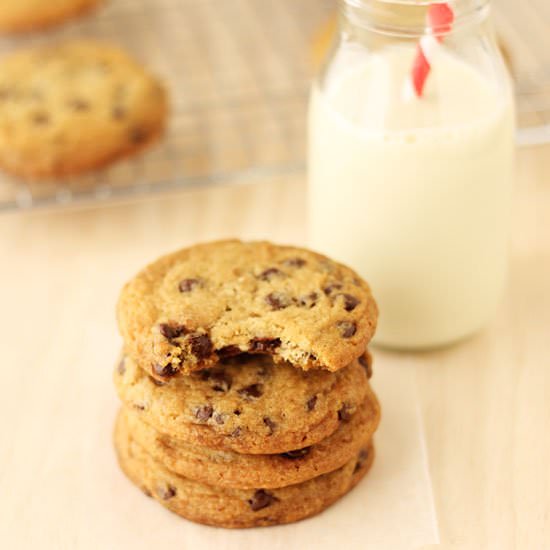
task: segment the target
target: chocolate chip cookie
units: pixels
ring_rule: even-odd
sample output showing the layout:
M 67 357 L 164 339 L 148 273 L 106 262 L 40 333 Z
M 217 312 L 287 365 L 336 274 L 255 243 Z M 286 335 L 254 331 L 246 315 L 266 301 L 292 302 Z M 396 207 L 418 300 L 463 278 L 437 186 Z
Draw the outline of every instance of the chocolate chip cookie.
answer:
M 370 441 L 379 421 L 380 410 L 374 393 L 369 390 L 367 398 L 348 422 L 342 422 L 333 434 L 312 446 L 274 455 L 250 455 L 216 450 L 201 446 L 189 444 L 162 434 L 141 420 L 138 411 L 124 408 L 121 412 L 121 421 L 125 428 L 145 451 L 171 471 L 187 478 L 214 486 L 240 488 L 252 488 L 256 487 L 271 488 L 296 484 L 339 468 L 356 456 L 360 449 Z
M 367 361 L 353 361 L 349 366 L 334 373 L 324 370 L 303 371 L 285 363 L 275 364 L 269 355 L 240 355 L 225 360 L 218 366 L 186 376 L 177 377 L 167 382 L 160 382 L 150 376 L 127 355 L 115 369 L 114 380 L 119 396 L 126 407 L 135 411 L 141 419 L 162 433 L 190 444 L 204 446 L 218 450 L 231 450 L 239 453 L 254 454 L 283 453 L 314 445 L 334 432 L 342 422 L 349 421 L 370 392 L 367 380 Z
M 5 33 L 11 33 L 22 32 L 40 29 L 60 23 L 92 8 L 98 4 L 101 0 L 2 0 L 0 3 L 0 32 Z
M 143 449 L 128 431 L 124 423 L 119 420 L 115 432 L 115 444 L 121 468 L 131 480 L 147 494 L 175 513 L 196 522 L 230 528 L 240 528 L 290 523 L 319 513 L 354 487 L 370 468 L 374 457 L 373 446 L 369 445 L 359 451 L 356 456 L 339 469 L 298 484 L 275 489 L 261 487 L 250 489 L 240 489 L 212 486 L 185 478 L 170 471 Z
M 120 49 L 93 41 L 76 41 L 60 45 L 41 47 L 15 53 L 0 62 L 0 167 L 18 176 L 35 179 L 67 176 L 100 167 L 123 156 L 139 151 L 159 137 L 164 127 L 167 111 L 166 94 L 159 82 Z
M 319 368 L 335 371 L 348 365 L 362 354 L 375 329 L 377 318 L 377 308 L 368 285 L 354 271 L 323 256 L 301 248 L 274 245 L 267 242 L 245 242 L 230 240 L 192 246 L 161 258 L 144 269 L 123 288 L 118 305 L 118 323 L 128 354 L 155 377 L 162 379 L 210 367 L 225 357 L 245 352 L 270 354 L 277 361 L 286 361 L 305 370 Z

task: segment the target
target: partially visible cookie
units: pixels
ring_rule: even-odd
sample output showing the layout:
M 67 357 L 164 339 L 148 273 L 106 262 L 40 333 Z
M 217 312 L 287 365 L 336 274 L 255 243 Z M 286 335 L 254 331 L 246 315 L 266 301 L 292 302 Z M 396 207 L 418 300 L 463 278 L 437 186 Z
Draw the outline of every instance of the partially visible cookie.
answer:
M 195 445 L 250 454 L 282 453 L 313 445 L 333 433 L 341 423 L 349 420 L 371 391 L 367 381 L 367 361 L 364 366 L 357 361 L 335 373 L 324 370 L 303 371 L 288 364 L 275 364 L 269 356 L 255 356 L 239 355 L 212 369 L 174 378 L 167 383 L 159 382 L 150 376 L 128 356 L 115 369 L 114 380 L 117 391 L 123 403 L 159 432 Z
M 230 240 L 196 245 L 161 258 L 144 269 L 123 288 L 118 305 L 118 323 L 128 354 L 155 377 L 164 378 L 210 367 L 223 357 L 244 352 L 271 354 L 276 361 L 287 361 L 302 369 L 321 368 L 334 372 L 348 365 L 362 354 L 375 329 L 377 318 L 377 308 L 368 285 L 354 271 L 323 256 L 301 248 L 275 245 L 267 242 L 245 242 Z
M 143 449 L 133 438 L 119 418 L 115 431 L 115 444 L 121 468 L 129 478 L 147 494 L 172 511 L 190 520 L 205 524 L 230 528 L 242 528 L 290 523 L 319 513 L 354 487 L 366 473 L 372 464 L 374 453 L 372 445 L 366 446 L 353 459 L 337 470 L 298 484 L 276 489 L 255 488 L 251 489 L 236 489 L 215 487 L 179 476 L 168 470 Z
M 29 178 L 61 177 L 97 168 L 126 155 L 139 151 L 159 137 L 164 127 L 167 113 L 167 98 L 164 90 L 157 80 L 124 52 L 112 46 L 91 41 L 76 41 L 59 45 L 36 48 L 15 53 L 0 62 L 0 167 L 16 175 Z
M 81 14 L 97 5 L 102 0 L 2 0 L 0 3 L 0 32 L 5 33 L 10 33 L 23 32 L 41 29 L 58 24 L 68 19 Z
M 284 453 L 269 455 L 250 455 L 216 450 L 201 446 L 189 444 L 162 434 L 142 421 L 138 412 L 127 409 L 121 411 L 121 422 L 139 445 L 156 460 L 172 471 L 189 479 L 220 487 L 249 488 L 261 487 L 266 488 L 281 487 L 299 483 L 337 469 L 356 456 L 360 449 L 369 442 L 378 425 L 380 414 L 379 406 L 373 392 L 369 391 L 366 400 L 348 422 L 343 422 L 333 434 L 312 446 Z

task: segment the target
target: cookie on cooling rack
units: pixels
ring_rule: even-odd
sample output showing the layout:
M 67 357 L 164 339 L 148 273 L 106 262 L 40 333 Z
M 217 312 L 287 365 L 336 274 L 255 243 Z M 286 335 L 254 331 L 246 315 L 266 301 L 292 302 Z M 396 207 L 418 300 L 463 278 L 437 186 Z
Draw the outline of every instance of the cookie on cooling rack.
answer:
M 62 44 L 16 52 L 0 62 L 0 167 L 15 175 L 32 179 L 55 178 L 76 174 L 103 166 L 121 157 L 137 152 L 150 144 L 162 134 L 167 114 L 167 96 L 161 84 L 141 66 L 120 49 L 93 41 L 75 41 Z
M 2 0 L 0 3 L 0 32 L 5 33 L 13 33 L 30 31 L 44 28 L 55 25 L 89 10 L 99 4 L 102 0 Z

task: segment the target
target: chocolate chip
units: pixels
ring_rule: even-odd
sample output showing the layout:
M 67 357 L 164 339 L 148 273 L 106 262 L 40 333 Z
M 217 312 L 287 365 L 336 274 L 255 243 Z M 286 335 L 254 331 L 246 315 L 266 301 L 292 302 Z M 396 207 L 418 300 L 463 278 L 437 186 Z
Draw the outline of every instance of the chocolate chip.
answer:
M 359 362 L 366 372 L 368 380 L 372 377 L 373 373 L 372 366 L 372 362 L 368 353 L 365 353 L 359 357 Z
M 272 435 L 274 432 L 277 425 L 272 419 L 268 417 L 264 417 L 263 419 L 263 423 L 268 427 L 269 431 L 269 435 Z
M 132 142 L 136 144 L 139 144 L 145 142 L 147 138 L 148 137 L 147 132 L 144 128 L 138 127 L 134 127 L 130 132 L 129 137 Z
M 240 409 L 236 409 L 233 411 L 233 415 L 234 414 L 238 416 L 241 414 L 241 410 Z
M 151 376 L 149 376 L 150 381 L 155 385 L 158 386 L 165 386 L 167 382 L 161 381 Z
M 293 450 L 283 453 L 279 456 L 281 456 L 288 459 L 297 459 L 301 458 L 305 456 L 309 453 L 310 449 L 310 447 L 305 447 L 305 448 Z
M 341 290 L 343 287 L 342 283 L 337 282 L 329 283 L 329 284 L 323 288 L 323 292 L 327 295 L 331 295 L 335 290 Z
M 242 388 L 237 391 L 240 396 L 246 399 L 258 398 L 262 396 L 263 392 L 263 384 L 252 384 Z
M 212 390 L 220 392 L 227 392 L 231 388 L 232 382 L 232 378 L 229 373 L 221 371 L 222 372 L 209 372 L 208 380 L 212 383 Z
M 177 338 L 187 333 L 187 329 L 183 325 L 179 325 L 174 323 L 163 323 L 159 325 L 159 330 L 162 335 L 169 340 Z
M 273 353 L 275 349 L 281 345 L 281 340 L 278 338 L 271 339 L 269 338 L 253 338 L 249 343 L 249 351 L 255 353 Z
M 122 375 L 124 374 L 126 370 L 125 361 L 125 357 L 123 357 L 120 361 L 117 367 L 117 370 L 118 374 Z
M 354 407 L 346 403 L 344 403 L 338 412 L 338 419 L 341 421 L 346 422 L 350 421 L 353 415 L 354 411 Z
M 111 115 L 113 119 L 118 120 L 123 120 L 126 116 L 126 111 L 122 106 L 118 105 L 117 105 L 115 106 L 114 106 L 111 112 Z
M 307 401 L 306 406 L 308 411 L 312 411 L 315 408 L 317 400 L 318 399 L 316 395 L 314 395 Z
M 239 437 L 241 435 L 242 431 L 241 427 L 237 427 L 230 435 L 232 437 Z
M 357 328 L 356 323 L 351 321 L 339 321 L 336 325 L 340 333 L 343 338 L 349 338 L 353 336 L 356 332 Z
M 69 107 L 76 111 L 86 111 L 90 109 L 90 104 L 86 101 L 79 98 L 72 98 L 68 103 Z
M 187 278 L 182 280 L 181 280 L 178 286 L 179 291 L 183 293 L 190 292 L 196 288 L 201 287 L 203 284 L 201 280 L 196 278 Z
M 252 498 L 247 501 L 253 511 L 258 511 L 267 507 L 280 500 L 272 494 L 262 489 L 259 490 L 256 490 Z
M 343 302 L 344 308 L 346 311 L 350 312 L 354 310 L 360 302 L 360 300 L 354 296 L 346 293 L 342 293 L 335 296 L 335 299 L 341 298 Z
M 369 455 L 369 449 L 367 448 L 363 448 L 359 453 L 356 464 L 354 470 L 354 474 L 358 472 L 362 467 L 367 459 Z
M 232 383 L 232 378 L 228 375 L 219 374 L 214 380 L 214 384 L 212 387 L 215 391 L 222 392 L 226 392 L 230 390 Z
M 293 303 L 292 299 L 286 294 L 282 292 L 272 292 L 265 297 L 265 302 L 270 306 L 272 310 L 280 310 L 288 307 Z
M 233 345 L 230 345 L 223 347 L 217 351 L 218 356 L 222 359 L 232 357 L 241 354 L 242 352 L 238 346 Z
M 300 268 L 304 266 L 307 262 L 303 258 L 297 257 L 292 257 L 294 258 L 290 258 L 283 260 L 282 264 L 289 267 L 293 267 Z
M 213 411 L 213 407 L 210 405 L 203 405 L 196 407 L 194 410 L 194 416 L 201 422 L 205 422 L 212 417 Z
M 134 409 L 141 411 L 145 410 L 145 405 L 141 403 L 133 403 L 133 405 L 132 405 Z
M 196 334 L 190 336 L 189 340 L 191 348 L 192 353 L 199 359 L 204 359 L 212 355 L 213 351 L 213 346 L 212 342 L 210 338 L 207 334 Z
M 156 491 L 156 495 L 163 500 L 168 500 L 172 498 L 176 495 L 176 488 L 169 484 L 165 484 L 167 485 L 163 485 L 157 486 Z
M 298 301 L 299 305 L 302 307 L 306 307 L 311 308 L 315 306 L 319 297 L 319 296 L 316 292 L 312 292 L 308 294 L 300 297 Z
M 148 497 L 152 497 L 152 493 L 151 492 L 148 488 L 144 487 L 141 487 L 142 492 Z
M 170 363 L 164 366 L 160 364 L 156 363 L 152 367 L 155 374 L 159 376 L 167 378 L 176 375 L 179 371 L 179 369 Z
M 221 413 L 214 413 L 213 418 L 215 422 L 219 425 L 223 425 L 225 422 L 225 415 L 224 415 Z
M 50 121 L 50 117 L 47 113 L 41 112 L 39 113 L 35 113 L 32 118 L 32 122 L 36 125 L 39 126 L 43 126 L 48 125 Z
M 270 281 L 275 278 L 278 277 L 284 277 L 285 275 L 283 272 L 278 269 L 274 267 L 272 267 L 265 270 L 258 275 L 258 278 L 264 281 Z

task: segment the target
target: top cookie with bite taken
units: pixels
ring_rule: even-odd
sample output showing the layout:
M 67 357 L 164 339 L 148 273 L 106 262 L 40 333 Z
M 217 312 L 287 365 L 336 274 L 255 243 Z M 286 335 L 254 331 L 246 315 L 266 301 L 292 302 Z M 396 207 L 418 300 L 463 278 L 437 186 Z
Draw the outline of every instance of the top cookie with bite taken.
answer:
M 126 351 L 138 364 L 153 376 L 162 379 L 211 367 L 221 358 L 242 353 L 267 353 L 276 361 L 285 361 L 303 369 L 321 368 L 336 372 L 362 355 L 375 330 L 378 312 L 368 284 L 351 269 L 324 256 L 302 248 L 275 245 L 268 242 L 247 242 L 228 240 L 195 245 L 165 256 L 148 266 L 124 286 L 118 303 L 117 316 Z

